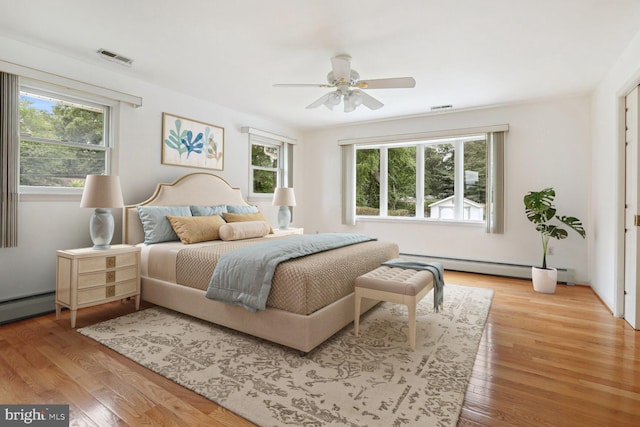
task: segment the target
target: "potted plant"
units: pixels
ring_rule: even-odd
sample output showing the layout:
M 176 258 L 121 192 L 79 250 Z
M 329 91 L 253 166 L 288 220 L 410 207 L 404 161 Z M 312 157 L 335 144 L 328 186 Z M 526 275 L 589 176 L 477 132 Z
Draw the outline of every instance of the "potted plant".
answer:
M 554 293 L 557 282 L 557 269 L 547 267 L 547 256 L 549 240 L 552 238 L 560 240 L 568 236 L 568 231 L 560 226 L 563 224 L 576 231 L 581 237 L 585 238 L 586 233 L 580 220 L 574 217 L 568 216 L 560 216 L 556 214 L 556 209 L 553 203 L 555 196 L 555 190 L 552 188 L 546 188 L 540 191 L 530 191 L 524 197 L 525 212 L 527 219 L 536 225 L 536 229 L 541 235 L 543 255 L 541 268 L 536 267 L 532 267 L 532 277 L 534 289 L 539 292 L 550 293 Z

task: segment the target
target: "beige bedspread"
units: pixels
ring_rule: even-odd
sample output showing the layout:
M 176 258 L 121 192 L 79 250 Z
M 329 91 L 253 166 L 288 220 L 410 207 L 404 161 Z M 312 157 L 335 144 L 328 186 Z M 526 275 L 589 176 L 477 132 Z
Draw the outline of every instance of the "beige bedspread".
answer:
M 398 257 L 398 248 L 397 244 L 375 241 L 370 241 L 287 261 L 280 264 L 274 274 L 271 291 L 266 306 L 300 314 L 309 314 L 353 292 L 355 278 L 378 267 L 384 261 Z M 149 276 L 206 291 L 219 258 L 226 252 L 263 241 L 263 239 L 253 239 L 244 241 L 226 242 L 216 241 L 205 244 L 182 246 L 174 244 L 167 246 L 165 251 L 159 247 L 154 248 L 147 255 L 146 271 Z

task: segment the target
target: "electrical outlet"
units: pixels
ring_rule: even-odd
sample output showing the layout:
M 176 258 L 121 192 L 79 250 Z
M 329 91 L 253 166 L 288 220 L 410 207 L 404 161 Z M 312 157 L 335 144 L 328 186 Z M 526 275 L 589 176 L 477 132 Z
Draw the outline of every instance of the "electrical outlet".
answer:
M 551 246 L 550 245 L 547 249 L 547 254 L 550 255 L 554 255 L 554 248 Z

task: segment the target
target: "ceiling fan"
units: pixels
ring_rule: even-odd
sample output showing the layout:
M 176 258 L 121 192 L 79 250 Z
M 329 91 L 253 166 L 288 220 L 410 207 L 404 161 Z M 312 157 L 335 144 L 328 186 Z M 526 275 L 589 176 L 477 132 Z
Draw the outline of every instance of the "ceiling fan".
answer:
M 388 78 L 380 79 L 360 80 L 359 73 L 351 68 L 351 57 L 347 55 L 339 55 L 331 58 L 332 70 L 327 74 L 327 84 L 275 84 L 276 87 L 310 87 L 335 88 L 335 90 L 326 94 L 305 108 L 309 109 L 324 105 L 330 110 L 344 100 L 344 112 L 354 111 L 359 105 L 363 105 L 372 110 L 380 109 L 384 104 L 366 93 L 361 89 L 380 89 L 411 88 L 415 87 L 415 79 L 411 77 Z

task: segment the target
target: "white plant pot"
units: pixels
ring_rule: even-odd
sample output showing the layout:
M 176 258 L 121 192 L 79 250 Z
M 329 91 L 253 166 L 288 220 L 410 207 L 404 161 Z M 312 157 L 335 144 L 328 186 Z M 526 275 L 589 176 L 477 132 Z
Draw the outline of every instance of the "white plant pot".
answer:
M 557 269 L 553 268 L 541 269 L 543 268 L 532 267 L 532 278 L 534 290 L 538 292 L 545 293 L 555 293 L 557 282 Z

